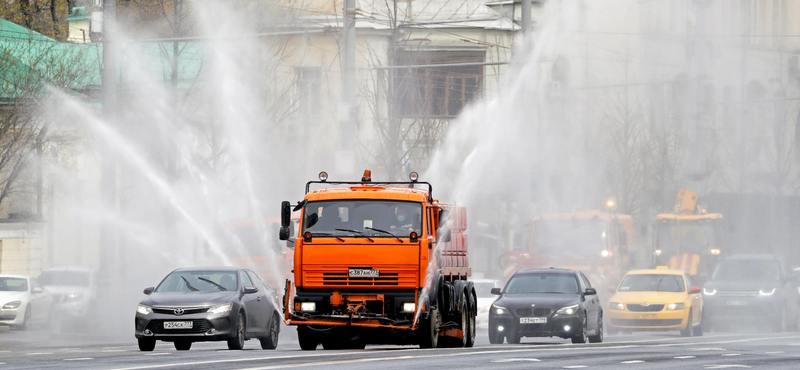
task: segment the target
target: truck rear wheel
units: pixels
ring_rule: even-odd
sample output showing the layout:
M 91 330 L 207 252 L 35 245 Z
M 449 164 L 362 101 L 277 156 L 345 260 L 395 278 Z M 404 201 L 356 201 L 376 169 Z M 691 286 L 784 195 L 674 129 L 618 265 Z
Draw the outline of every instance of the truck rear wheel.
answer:
M 431 309 L 427 319 L 422 319 L 419 330 L 420 342 L 420 348 L 436 348 L 438 344 L 439 334 L 439 326 L 438 313 L 436 309 Z
M 301 349 L 306 351 L 315 350 L 320 343 L 320 338 L 318 334 L 311 329 L 306 326 L 298 326 L 297 335 L 298 333 L 298 341 Z
M 464 335 L 467 335 L 467 341 L 465 347 L 473 347 L 475 343 L 476 335 L 476 318 L 477 310 L 475 296 L 472 294 L 468 294 L 469 299 L 468 302 L 468 322 L 467 333 Z

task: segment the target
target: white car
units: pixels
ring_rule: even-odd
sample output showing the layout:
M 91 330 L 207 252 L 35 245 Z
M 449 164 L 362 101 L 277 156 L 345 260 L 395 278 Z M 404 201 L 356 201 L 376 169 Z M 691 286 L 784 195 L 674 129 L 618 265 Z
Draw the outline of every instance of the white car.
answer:
M 0 324 L 15 327 L 25 331 L 30 325 L 45 324 L 49 323 L 53 308 L 53 297 L 36 279 L 25 276 L 13 275 L 0 275 L 0 311 Z
M 39 275 L 39 280 L 44 287 L 53 294 L 55 311 L 58 327 L 64 329 L 63 325 L 67 323 L 79 324 L 81 320 L 87 320 L 91 315 L 92 306 L 96 298 L 97 286 L 97 270 L 85 268 L 75 268 L 58 267 L 45 270 Z
M 491 294 L 491 289 L 497 287 L 502 287 L 502 283 L 498 280 L 488 279 L 477 279 L 473 281 L 478 300 L 477 304 L 478 312 L 476 320 L 476 327 L 484 329 L 488 328 L 488 315 L 491 305 L 498 297 Z

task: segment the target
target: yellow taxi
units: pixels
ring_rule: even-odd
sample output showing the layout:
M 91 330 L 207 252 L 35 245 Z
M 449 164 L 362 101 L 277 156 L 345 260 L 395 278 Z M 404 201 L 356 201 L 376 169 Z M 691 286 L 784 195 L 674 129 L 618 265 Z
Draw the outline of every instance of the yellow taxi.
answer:
M 606 315 L 611 333 L 622 330 L 680 330 L 682 336 L 702 336 L 703 299 L 700 293 L 702 288 L 694 286 L 690 278 L 684 271 L 667 269 L 666 267 L 660 267 L 656 269 L 638 270 L 630 271 L 625 275 L 616 289 L 610 288 L 613 297 L 609 300 Z

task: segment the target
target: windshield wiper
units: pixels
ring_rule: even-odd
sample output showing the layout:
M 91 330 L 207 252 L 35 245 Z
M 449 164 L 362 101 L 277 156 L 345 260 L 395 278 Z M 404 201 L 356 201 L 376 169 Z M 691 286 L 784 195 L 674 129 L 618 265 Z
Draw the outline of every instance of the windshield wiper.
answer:
M 401 238 L 392 233 L 391 232 L 375 228 L 369 227 L 365 227 L 365 229 L 367 229 L 390 235 L 402 243 L 403 241 Z
M 219 284 L 203 277 L 198 277 L 198 279 L 211 284 L 218 288 L 219 290 L 223 291 L 227 291 L 227 289 Z
M 193 291 L 198 291 L 198 289 L 192 286 L 187 279 L 183 276 L 181 276 L 181 277 L 189 289 Z
M 337 227 L 336 231 L 349 232 L 357 234 L 362 236 L 366 238 L 371 242 L 374 242 L 374 240 L 364 233 L 360 231 L 356 230 L 346 229 L 338 229 Z
M 345 240 L 342 238 L 338 236 L 334 235 L 330 233 L 313 233 L 312 231 L 311 235 L 314 236 L 319 236 L 332 237 L 340 241 L 344 242 Z

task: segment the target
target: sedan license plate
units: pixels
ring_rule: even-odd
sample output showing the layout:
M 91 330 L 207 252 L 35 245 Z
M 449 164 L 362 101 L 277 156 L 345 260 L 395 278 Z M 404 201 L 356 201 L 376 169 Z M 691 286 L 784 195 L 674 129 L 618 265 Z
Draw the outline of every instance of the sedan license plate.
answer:
M 547 318 L 545 317 L 523 317 L 521 318 L 520 319 L 520 324 L 546 324 L 547 322 Z
M 730 306 L 743 306 L 748 305 L 748 302 L 744 300 L 729 300 L 725 303 Z
M 349 269 L 349 277 L 379 277 L 379 270 L 375 269 Z
M 634 320 L 635 319 L 656 319 L 656 314 L 637 314 L 633 315 Z
M 171 322 L 167 321 L 169 322 L 164 322 L 164 329 L 192 329 L 193 327 L 193 322 L 191 321 L 175 321 Z

